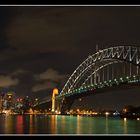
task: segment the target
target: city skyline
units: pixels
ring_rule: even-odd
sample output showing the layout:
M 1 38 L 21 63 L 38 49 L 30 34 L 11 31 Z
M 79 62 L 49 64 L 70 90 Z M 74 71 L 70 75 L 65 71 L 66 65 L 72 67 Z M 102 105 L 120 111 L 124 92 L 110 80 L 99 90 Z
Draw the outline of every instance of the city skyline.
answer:
M 33 7 L 6 7 L 0 6 L 0 16 L 1 20 L 0 27 L 1 31 L 0 36 L 0 62 L 1 66 L 0 73 L 0 83 L 1 91 L 13 90 L 16 94 L 17 97 L 29 96 L 32 97 L 42 97 L 51 96 L 53 88 L 57 87 L 60 91 L 72 73 L 80 64 L 83 61 L 90 55 L 94 54 L 96 51 L 96 47 L 98 44 L 98 49 L 102 49 L 115 46 L 130 45 L 139 46 L 140 42 L 139 37 L 140 7 L 118 7 L 120 6 L 112 7 L 107 6 L 101 7 L 95 7 L 97 6 L 89 7 L 88 6 L 82 7 L 67 7 L 63 6 L 57 7 L 48 7 L 50 6 L 43 7 L 39 6 L 37 7 L 31 6 Z M 117 91 L 105 94 L 95 95 L 92 99 L 87 97 L 88 98 L 86 102 L 91 106 L 95 107 L 103 107 L 110 108 L 114 106 L 114 104 L 121 108 L 125 104 L 132 103 L 130 104 L 139 106 L 139 101 L 140 97 L 139 88 L 137 89 L 119 91 L 119 94 Z M 135 95 L 135 98 L 131 98 Z

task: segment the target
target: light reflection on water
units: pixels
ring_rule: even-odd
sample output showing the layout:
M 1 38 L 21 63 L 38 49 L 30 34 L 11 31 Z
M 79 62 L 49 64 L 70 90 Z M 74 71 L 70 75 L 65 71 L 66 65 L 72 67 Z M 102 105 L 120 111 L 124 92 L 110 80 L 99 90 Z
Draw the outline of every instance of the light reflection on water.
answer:
M 17 134 L 22 134 L 23 132 L 23 116 L 22 115 L 18 115 L 16 118 L 16 130 Z M 13 118 L 11 117 L 6 116 L 10 119 L 11 119 Z M 10 123 L 14 122 L 11 120 L 9 123 Z M 8 124 L 8 122 L 6 123 Z
M 29 133 L 32 134 L 33 132 L 33 115 L 30 115 L 30 120 L 29 129 Z M 22 131 L 22 133 L 23 133 L 23 132 Z
M 50 123 L 51 129 L 51 133 L 52 133 L 56 134 L 57 124 L 57 115 L 53 115 L 52 114 Z
M 0 115 L 0 134 L 140 134 L 140 121 L 138 120 L 123 119 L 119 118 L 103 117 L 91 117 L 75 116 L 71 116 L 51 115 Z
M 124 134 L 127 134 L 127 118 L 124 118 Z
M 78 114 L 77 119 L 77 123 L 76 127 L 77 125 L 76 133 L 79 134 L 80 134 L 81 130 L 81 122 L 80 124 L 81 120 L 81 118 Z
M 106 134 L 108 134 L 108 117 L 106 117 L 106 122 L 105 120 L 106 123 L 105 125 L 106 127 L 105 126 Z

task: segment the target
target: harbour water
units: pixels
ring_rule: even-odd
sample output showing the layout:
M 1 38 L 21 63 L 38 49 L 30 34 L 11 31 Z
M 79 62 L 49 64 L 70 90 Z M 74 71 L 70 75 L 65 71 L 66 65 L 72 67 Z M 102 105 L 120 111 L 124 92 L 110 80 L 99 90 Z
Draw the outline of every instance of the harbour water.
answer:
M 1 135 L 14 134 L 18 135 L 19 134 L 36 134 L 40 135 L 44 134 L 49 135 L 65 135 L 69 134 L 74 135 L 98 135 L 96 134 L 101 135 L 107 134 L 108 135 L 114 134 L 127 135 L 132 135 L 136 134 L 136 135 L 140 134 L 140 120 L 122 119 L 124 118 L 114 117 L 97 117 L 77 116 L 72 116 L 52 115 L 0 115 L 0 133 Z

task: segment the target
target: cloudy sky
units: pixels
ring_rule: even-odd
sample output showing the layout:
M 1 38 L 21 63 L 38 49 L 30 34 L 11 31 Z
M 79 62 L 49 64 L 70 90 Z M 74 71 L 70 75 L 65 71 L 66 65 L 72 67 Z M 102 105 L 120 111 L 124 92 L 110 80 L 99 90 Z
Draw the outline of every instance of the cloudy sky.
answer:
M 100 49 L 120 45 L 140 45 L 140 7 L 111 7 L 107 6 L 101 7 L 94 6 L 90 7 L 86 6 L 82 7 L 62 6 L 56 7 L 42 6 L 31 7 L 27 6 L 17 7 L 8 7 L 0 6 L 0 92 L 4 92 L 10 90 L 14 91 L 17 97 L 22 97 L 27 95 L 31 97 L 40 97 L 50 96 L 53 88 L 56 87 L 61 91 L 62 87 L 69 77 L 79 64 L 91 54 L 95 53 L 95 47 L 97 43 Z M 113 104 L 130 104 L 139 105 L 140 96 L 139 89 L 135 91 L 123 91 L 118 93 L 102 94 L 94 96 L 90 102 L 94 102 L 93 107 L 101 106 L 101 100 L 104 101 L 104 106 L 109 107 Z M 136 99 L 132 98 L 132 92 L 135 92 Z

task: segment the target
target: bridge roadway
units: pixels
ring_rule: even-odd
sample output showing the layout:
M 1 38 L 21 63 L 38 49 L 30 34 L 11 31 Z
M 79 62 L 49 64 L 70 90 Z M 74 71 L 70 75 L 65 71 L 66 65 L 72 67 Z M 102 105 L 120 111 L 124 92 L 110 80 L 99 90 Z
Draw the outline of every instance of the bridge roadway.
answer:
M 95 94 L 107 93 L 106 94 L 111 91 L 118 90 L 116 91 L 123 90 L 127 90 L 132 88 L 136 88 L 140 86 L 140 77 L 136 76 L 138 77 L 132 76 L 134 77 L 119 78 L 119 80 L 116 79 L 112 80 L 106 81 L 103 83 L 102 83 L 95 85 L 87 86 L 80 89 L 77 89 L 70 93 L 65 94 L 65 96 L 61 96 L 61 95 L 56 96 L 56 101 L 58 101 L 61 106 L 61 110 L 62 114 L 65 114 L 66 111 L 70 109 L 74 101 L 75 100 L 79 98 L 80 98 L 92 95 L 92 94 L 96 95 Z M 51 98 L 47 100 L 43 102 L 42 102 L 33 108 L 35 109 L 39 109 L 43 110 L 48 109 L 46 110 L 51 110 L 51 107 L 52 103 Z M 63 102 L 62 101 L 63 98 L 65 98 Z

